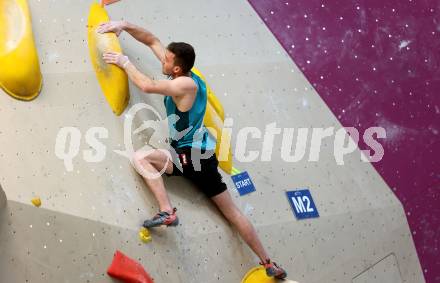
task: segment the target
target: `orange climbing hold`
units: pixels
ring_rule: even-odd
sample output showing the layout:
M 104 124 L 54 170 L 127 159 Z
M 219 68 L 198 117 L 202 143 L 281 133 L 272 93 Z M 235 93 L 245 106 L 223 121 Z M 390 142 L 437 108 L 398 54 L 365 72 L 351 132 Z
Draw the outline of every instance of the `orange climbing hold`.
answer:
M 109 5 L 119 1 L 121 0 L 102 0 L 101 3 L 103 5 Z

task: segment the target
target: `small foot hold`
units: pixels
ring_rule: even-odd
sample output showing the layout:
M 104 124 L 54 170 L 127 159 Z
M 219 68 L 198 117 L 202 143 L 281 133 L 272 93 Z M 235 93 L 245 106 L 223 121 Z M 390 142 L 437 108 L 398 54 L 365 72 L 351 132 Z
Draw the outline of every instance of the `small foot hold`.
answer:
M 142 227 L 139 232 L 139 236 L 140 240 L 144 243 L 148 243 L 152 241 L 152 238 L 148 229 L 144 227 Z
M 34 197 L 36 198 L 31 199 L 31 202 L 34 206 L 39 207 L 40 207 L 42 203 L 40 198 L 38 197 Z

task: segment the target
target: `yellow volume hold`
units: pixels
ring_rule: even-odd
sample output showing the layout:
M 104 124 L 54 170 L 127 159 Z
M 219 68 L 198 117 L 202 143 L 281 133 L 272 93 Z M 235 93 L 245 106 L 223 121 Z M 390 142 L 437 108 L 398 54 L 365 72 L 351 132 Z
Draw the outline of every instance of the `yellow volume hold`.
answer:
M 266 274 L 266 270 L 262 267 L 255 267 L 248 272 L 243 279 L 241 283 L 276 283 L 276 279 L 267 276 Z
M 0 87 L 8 94 L 16 99 L 28 101 L 33 99 L 38 96 L 42 86 L 42 75 L 40 70 L 39 61 L 32 30 L 30 11 L 26 0 L 0 0 Z
M 105 63 L 102 57 L 103 53 L 111 51 L 116 52 L 122 52 L 117 36 L 113 33 L 106 33 L 102 34 L 97 32 L 97 29 L 101 23 L 104 23 L 110 20 L 108 15 L 104 8 L 99 3 L 93 3 L 90 8 L 88 20 L 88 43 L 91 61 L 95 71 L 102 90 L 111 108 L 115 114 L 119 116 L 124 111 L 128 104 L 129 100 L 128 78 L 125 72 L 116 65 Z
M 205 82 L 207 90 L 207 105 L 204 120 L 204 125 L 212 135 L 216 137 L 216 147 L 215 152 L 217 157 L 219 161 L 219 166 L 225 173 L 230 174 L 232 173 L 233 164 L 232 157 L 231 140 L 231 136 L 228 132 L 223 130 L 224 126 L 224 111 L 223 107 L 221 103 L 216 96 L 207 83 L 205 78 L 197 68 L 193 68 L 192 72 L 201 78 Z

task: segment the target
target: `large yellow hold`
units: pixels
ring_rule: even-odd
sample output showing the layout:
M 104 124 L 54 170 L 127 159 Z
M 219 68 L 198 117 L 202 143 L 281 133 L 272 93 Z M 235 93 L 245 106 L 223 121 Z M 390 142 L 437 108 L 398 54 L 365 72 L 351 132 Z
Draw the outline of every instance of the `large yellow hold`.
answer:
M 30 11 L 26 0 L 0 0 L 0 87 L 8 94 L 17 99 L 28 101 L 33 99 L 38 96 L 42 86 L 42 75 L 40 69 L 38 56 L 34 41 L 32 30 Z
M 113 33 L 106 33 L 102 34 L 97 32 L 97 29 L 101 23 L 104 23 L 110 20 L 108 15 L 104 8 L 99 3 L 93 3 L 90 8 L 88 20 L 88 42 L 91 61 L 95 71 L 102 90 L 111 108 L 116 115 L 120 115 L 125 109 L 128 104 L 129 100 L 128 78 L 125 72 L 116 65 L 105 63 L 102 57 L 103 53 L 111 51 L 121 53 L 122 51 L 117 36 Z
M 207 83 L 205 78 L 197 68 L 193 68 L 192 71 L 204 81 L 206 85 L 208 98 L 207 101 L 207 105 L 204 120 L 204 124 L 207 128 L 210 133 L 217 138 L 216 143 L 216 148 L 215 152 L 219 161 L 219 166 L 222 170 L 228 174 L 231 174 L 233 166 L 232 158 L 231 141 L 231 136 L 229 132 L 223 130 L 224 126 L 224 111 L 223 107 L 221 103 L 215 95 Z
M 259 266 L 261 267 L 256 267 L 252 269 L 246 274 L 241 283 L 276 283 L 276 281 L 273 277 L 269 277 L 266 275 L 266 271 L 263 267 Z
M 255 267 L 250 270 L 244 277 L 241 282 L 242 283 L 274 283 L 278 282 L 291 283 L 298 283 L 298 282 L 287 279 L 283 279 L 277 280 L 275 278 L 267 276 L 265 268 L 261 266 L 257 267 Z

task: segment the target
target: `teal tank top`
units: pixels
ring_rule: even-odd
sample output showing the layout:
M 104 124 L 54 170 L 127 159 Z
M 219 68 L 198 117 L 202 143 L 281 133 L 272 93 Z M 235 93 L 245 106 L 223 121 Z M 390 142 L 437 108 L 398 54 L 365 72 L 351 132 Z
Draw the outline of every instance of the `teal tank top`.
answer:
M 175 148 L 182 148 L 187 147 L 196 148 L 204 150 L 214 150 L 216 145 L 215 141 L 203 124 L 203 121 L 206 110 L 207 100 L 207 90 L 206 85 L 202 79 L 191 71 L 191 77 L 197 85 L 197 92 L 195 100 L 190 110 L 183 112 L 179 111 L 171 96 L 165 96 L 164 101 L 167 115 L 171 141 L 171 146 Z

